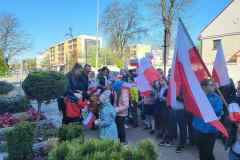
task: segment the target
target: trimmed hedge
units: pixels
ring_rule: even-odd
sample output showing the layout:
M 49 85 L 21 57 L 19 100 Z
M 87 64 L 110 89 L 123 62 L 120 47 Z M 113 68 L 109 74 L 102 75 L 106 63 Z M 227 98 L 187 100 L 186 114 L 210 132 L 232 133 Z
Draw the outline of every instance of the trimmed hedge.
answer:
M 66 77 L 62 74 L 58 72 L 50 71 L 37 71 L 29 74 L 23 82 L 22 87 L 25 93 L 29 98 L 34 99 L 42 103 L 42 102 L 51 100 L 63 95 L 66 91 L 68 82 Z
M 34 127 L 31 123 L 27 122 L 23 122 L 23 123 L 18 124 L 15 128 L 8 130 L 5 134 L 7 142 L 8 160 L 32 160 L 33 158 L 33 148 L 32 150 L 34 135 Z
M 79 124 L 69 124 L 67 125 L 62 125 L 60 129 L 59 127 L 58 133 L 58 137 L 60 142 L 65 141 L 70 141 L 74 139 L 78 138 L 79 142 L 83 143 L 84 141 L 84 134 L 82 128 Z
M 83 144 L 77 142 L 79 141 L 75 140 L 70 142 L 68 141 L 56 146 L 50 153 L 47 160 L 102 160 L 157 160 L 157 154 L 154 148 L 154 145 L 148 140 L 141 141 L 136 147 L 132 147 L 130 146 L 126 147 L 116 141 L 92 139 Z
M 7 112 L 12 113 L 16 113 L 23 112 L 29 109 L 30 108 L 30 104 L 29 100 L 25 97 L 20 95 L 16 95 L 18 96 L 12 97 L 0 96 L 0 114 L 3 114 Z
M 3 94 L 7 94 L 14 89 L 14 86 L 10 83 L 4 81 L 0 81 L 0 95 Z

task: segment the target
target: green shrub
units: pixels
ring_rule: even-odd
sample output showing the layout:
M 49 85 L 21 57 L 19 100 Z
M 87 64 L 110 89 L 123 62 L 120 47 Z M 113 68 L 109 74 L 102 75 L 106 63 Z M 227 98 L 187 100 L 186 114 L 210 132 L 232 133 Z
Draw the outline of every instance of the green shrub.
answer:
M 4 81 L 0 81 L 0 95 L 3 94 L 7 94 L 14 89 L 14 86 L 10 83 Z
M 69 152 L 69 145 L 68 143 L 70 142 L 64 142 L 54 148 L 50 153 L 48 157 L 49 160 L 65 160 L 65 159 L 67 156 Z
M 152 160 L 157 159 L 157 152 L 156 154 L 155 149 L 153 143 L 149 140 L 144 140 L 142 141 L 138 144 L 138 148 L 137 152 L 139 153 L 135 154 L 139 156 L 143 156 L 145 157 L 141 160 Z
M 0 77 L 3 76 L 5 76 L 8 72 L 9 69 L 8 66 L 4 61 L 4 56 L 2 51 L 0 48 Z
M 0 114 L 6 113 L 7 112 L 12 113 L 16 113 L 23 112 L 29 109 L 30 108 L 30 104 L 29 100 L 25 97 L 21 95 L 19 95 L 12 97 L 0 96 Z
M 34 134 L 34 127 L 31 123 L 27 122 L 22 122 L 24 123 L 19 124 L 14 128 L 7 131 L 5 136 L 6 136 L 7 143 L 8 157 L 9 160 L 32 160 L 33 156 L 33 150 L 32 150 Z
M 37 100 L 38 104 L 38 111 L 40 111 L 42 103 L 50 100 L 58 98 L 60 96 L 64 95 L 67 89 L 68 81 L 66 77 L 62 74 L 58 72 L 48 71 L 37 71 L 29 74 L 23 82 L 22 87 L 25 93 L 29 98 Z
M 61 160 L 57 158 L 61 158 L 63 160 L 155 160 L 157 159 L 157 155 L 154 149 L 154 145 L 150 141 L 146 140 L 142 142 L 140 142 L 140 144 L 135 147 L 125 147 L 118 142 L 117 141 L 105 140 L 92 139 L 82 144 L 79 143 L 75 140 L 74 140 L 70 142 L 65 142 L 59 145 L 54 149 L 53 149 L 49 155 L 48 160 Z M 150 148 L 148 151 L 148 147 Z
M 81 143 L 85 142 L 84 141 L 84 136 L 83 131 L 81 126 L 77 124 L 70 124 L 66 125 L 62 125 L 59 129 L 58 133 L 58 137 L 60 142 L 65 141 L 70 141 L 74 139 L 78 138 L 78 141 Z

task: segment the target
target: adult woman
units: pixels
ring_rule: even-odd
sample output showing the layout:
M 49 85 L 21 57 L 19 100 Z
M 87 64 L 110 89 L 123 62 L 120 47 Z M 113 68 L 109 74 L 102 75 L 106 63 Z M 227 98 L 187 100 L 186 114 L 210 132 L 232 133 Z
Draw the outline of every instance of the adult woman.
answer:
M 77 63 L 76 63 L 72 69 L 67 75 L 67 77 L 69 82 L 67 91 L 64 98 L 65 106 L 64 110 L 63 111 L 63 123 L 66 124 L 74 122 L 80 122 L 82 121 L 81 112 L 81 108 L 84 107 L 85 104 L 83 103 L 84 95 L 82 91 L 86 88 L 85 87 L 81 81 L 80 76 L 82 72 L 83 69 L 81 65 Z

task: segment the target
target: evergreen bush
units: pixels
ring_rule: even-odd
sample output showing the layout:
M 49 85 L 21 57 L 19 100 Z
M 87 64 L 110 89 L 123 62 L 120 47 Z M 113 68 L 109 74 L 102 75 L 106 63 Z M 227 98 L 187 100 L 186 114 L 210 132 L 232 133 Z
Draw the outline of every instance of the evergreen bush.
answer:
M 31 72 L 26 78 L 23 82 L 22 87 L 26 95 L 31 99 L 37 100 L 38 104 L 38 109 L 39 113 L 41 109 L 41 105 L 43 102 L 47 102 L 53 99 L 55 99 L 61 96 L 63 96 L 67 89 L 68 81 L 66 77 L 61 73 L 52 71 L 38 71 L 34 72 Z
M 92 139 L 82 144 L 77 142 L 77 140 L 74 140 L 70 142 L 65 142 L 61 144 L 56 146 L 57 147 L 53 149 L 49 155 L 48 160 L 60 160 L 59 157 L 61 157 L 61 160 L 157 160 L 157 153 L 155 152 L 153 143 L 148 140 L 141 141 L 136 147 L 132 147 L 130 146 L 126 147 L 116 141 L 106 140 Z
M 0 81 L 0 95 L 3 94 L 7 94 L 14 89 L 14 86 L 10 83 L 4 81 Z
M 80 143 L 84 143 L 84 136 L 82 128 L 79 124 L 70 124 L 66 125 L 62 125 L 59 129 L 58 133 L 58 137 L 60 142 L 65 141 L 70 141 L 74 139 L 78 138 L 78 140 Z
M 9 69 L 8 66 L 4 61 L 4 56 L 2 51 L 0 47 L 0 77 L 3 76 L 5 76 L 8 72 Z
M 34 135 L 34 125 L 28 122 L 24 122 L 19 124 L 14 128 L 8 130 L 5 134 L 7 142 L 8 160 L 32 160 L 33 158 L 33 148 L 32 150 Z
M 30 103 L 28 99 L 24 96 L 20 95 L 15 95 L 17 96 L 10 97 L 4 96 L 0 96 L 0 114 L 3 114 L 7 112 L 10 113 L 16 113 L 23 112 L 29 109 L 30 107 Z

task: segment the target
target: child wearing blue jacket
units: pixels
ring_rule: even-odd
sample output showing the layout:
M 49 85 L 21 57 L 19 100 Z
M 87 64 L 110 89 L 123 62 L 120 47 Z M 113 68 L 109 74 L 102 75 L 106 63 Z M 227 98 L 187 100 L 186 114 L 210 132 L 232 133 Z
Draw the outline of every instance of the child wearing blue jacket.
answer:
M 100 138 L 103 139 L 118 140 L 118 136 L 117 127 L 115 122 L 116 114 L 115 108 L 112 105 L 110 101 L 111 92 L 110 90 L 106 90 L 100 95 L 99 99 L 101 104 L 100 108 L 99 119 L 98 118 L 95 122 L 95 126 L 96 125 L 99 127 L 100 131 Z

